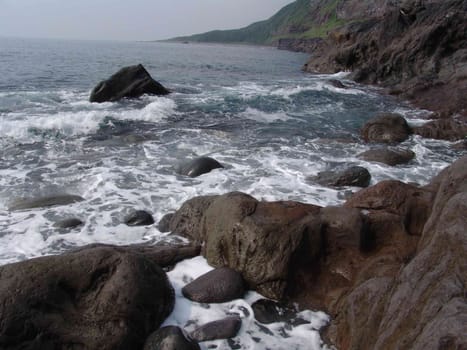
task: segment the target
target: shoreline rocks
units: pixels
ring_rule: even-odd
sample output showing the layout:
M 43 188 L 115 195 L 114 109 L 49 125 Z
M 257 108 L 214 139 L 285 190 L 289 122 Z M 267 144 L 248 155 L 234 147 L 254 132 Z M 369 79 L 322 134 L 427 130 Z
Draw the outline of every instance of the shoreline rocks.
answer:
M 193 178 L 209 172 L 215 169 L 224 168 L 224 166 L 214 159 L 210 157 L 199 157 L 192 160 L 182 164 L 178 166 L 176 170 L 178 174 L 188 176 Z
M 359 166 L 353 166 L 340 170 L 332 170 L 320 172 L 315 176 L 308 177 L 307 180 L 311 182 L 315 182 L 323 186 L 332 187 L 342 187 L 346 186 L 363 187 L 368 187 L 370 183 L 371 179 L 371 175 L 367 169 L 363 167 Z

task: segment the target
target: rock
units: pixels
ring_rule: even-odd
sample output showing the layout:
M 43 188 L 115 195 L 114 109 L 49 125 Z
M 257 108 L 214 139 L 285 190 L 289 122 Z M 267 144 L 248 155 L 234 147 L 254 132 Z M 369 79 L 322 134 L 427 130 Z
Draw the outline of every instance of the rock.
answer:
M 279 299 L 284 295 L 292 262 L 296 254 L 303 249 L 303 255 L 310 259 L 319 254 L 321 243 L 321 236 L 319 230 L 319 224 L 314 219 L 319 213 L 320 207 L 296 202 L 259 202 L 250 196 L 237 192 L 232 192 L 215 198 L 204 214 L 202 220 L 201 231 L 198 235 L 205 238 L 204 255 L 210 265 L 217 267 L 227 266 L 240 272 L 249 287 L 269 298 Z
M 174 326 L 166 326 L 156 331 L 149 336 L 144 345 L 143 350 L 200 350 L 198 343 L 187 337 L 183 330 L 178 327 Z
M 467 157 L 466 155 L 437 176 L 429 185 L 416 191 L 430 191 L 432 200 L 416 247 L 406 259 L 392 261 L 393 268 L 388 268 L 389 259 L 397 254 L 402 247 L 376 252 L 368 258 L 365 269 L 361 271 L 359 276 L 332 308 L 336 316 L 327 333 L 333 343 L 340 348 L 347 349 L 407 348 L 414 349 L 438 348 L 461 349 L 467 347 L 467 322 L 466 324 L 467 305 L 464 295 L 464 286 L 467 281 L 467 276 L 463 272 L 467 267 L 467 261 L 465 253 L 467 246 L 466 226 L 467 222 L 465 215 L 460 214 L 467 212 Z M 379 200 L 368 198 L 368 193 L 357 194 L 362 202 L 366 200 L 372 211 L 400 214 L 407 210 L 404 200 L 425 196 L 414 196 L 416 190 L 402 185 L 383 183 L 381 187 L 386 189 Z
M 384 163 L 388 165 L 393 166 L 401 164 L 405 164 L 411 161 L 415 157 L 415 153 L 410 150 L 406 149 L 387 149 L 375 149 L 369 150 L 358 155 L 357 157 L 367 161 Z
M 182 294 L 190 300 L 201 303 L 222 303 L 242 298 L 246 291 L 243 279 L 241 274 L 232 269 L 225 267 L 215 269 L 201 276 L 182 288 Z
M 154 224 L 154 220 L 151 214 L 147 213 L 148 212 L 141 210 L 137 210 L 139 211 L 135 211 L 127 216 L 124 220 L 126 225 L 131 226 L 145 226 Z
M 148 257 L 129 248 L 105 246 L 95 246 L 85 248 L 62 255 L 37 258 L 0 267 L 0 313 L 2 321 L 0 325 L 0 347 L 7 349 L 70 349 L 74 348 L 89 349 L 137 349 L 142 347 L 147 336 L 158 327 L 172 311 L 174 303 L 174 292 L 163 270 Z
M 370 184 L 371 176 L 367 169 L 359 166 L 353 166 L 345 169 L 341 171 L 329 171 L 319 172 L 316 176 L 307 178 L 310 181 L 315 182 L 323 186 L 338 187 L 347 186 L 366 187 Z
M 98 103 L 110 101 L 111 102 L 117 101 L 123 98 L 136 98 L 142 96 L 143 94 L 160 95 L 165 95 L 169 93 L 168 90 L 152 78 L 143 66 L 140 63 L 139 65 L 124 67 L 108 79 L 101 82 L 92 90 L 90 97 L 90 102 L 98 102 Z
M 202 219 L 205 212 L 217 196 L 200 196 L 191 199 L 183 203 L 182 207 L 178 210 L 170 217 L 170 221 L 166 230 L 190 239 L 196 242 L 203 242 L 205 238 L 204 233 L 202 230 Z
M 467 117 L 461 118 L 443 119 L 431 121 L 421 126 L 414 127 L 412 131 L 416 134 L 426 138 L 448 140 L 452 141 L 463 140 L 467 135 Z
M 171 213 L 164 215 L 159 222 L 157 226 L 159 231 L 163 233 L 170 232 L 170 224 L 174 216 L 174 213 Z
M 335 79 L 331 79 L 327 81 L 331 86 L 342 89 L 348 88 L 339 80 Z
M 83 225 L 84 224 L 80 219 L 74 218 L 68 218 L 70 219 L 65 219 L 54 223 L 54 227 L 56 227 L 62 229 L 72 228 Z
M 9 210 L 12 211 L 29 209 L 42 208 L 54 206 L 60 206 L 67 205 L 79 202 L 85 200 L 81 197 L 76 195 L 62 194 L 64 195 L 57 195 L 38 198 L 32 199 L 22 199 L 15 201 L 10 205 Z
M 406 140 L 412 132 L 405 119 L 401 115 L 386 113 L 387 114 L 382 114 L 368 121 L 363 127 L 361 131 L 361 137 L 365 142 L 382 143 L 398 143 Z
M 203 174 L 208 173 L 214 169 L 221 168 L 225 168 L 221 164 L 214 159 L 209 157 L 200 157 L 192 160 L 184 164 L 181 164 L 177 169 L 177 173 L 187 176 L 192 177 L 197 177 Z
M 201 326 L 196 329 L 190 333 L 190 337 L 195 340 L 199 342 L 221 339 L 227 339 L 235 337 L 238 333 L 240 329 L 242 324 L 242 319 L 238 316 L 230 316 L 223 319 L 214 321 Z
M 415 235 L 421 235 L 425 223 L 430 214 L 433 197 L 433 192 L 426 189 L 406 184 L 393 180 L 388 180 L 380 182 L 376 185 L 358 192 L 353 195 L 343 206 L 367 210 L 373 210 L 384 211 L 399 216 L 401 222 L 410 234 Z
M 260 299 L 252 304 L 252 309 L 254 313 L 255 319 L 261 323 L 268 324 L 278 322 L 287 322 L 293 319 L 296 315 L 296 311 L 285 305 L 268 299 Z
M 458 150 L 467 150 L 467 137 L 466 139 L 456 143 L 452 146 L 453 149 Z

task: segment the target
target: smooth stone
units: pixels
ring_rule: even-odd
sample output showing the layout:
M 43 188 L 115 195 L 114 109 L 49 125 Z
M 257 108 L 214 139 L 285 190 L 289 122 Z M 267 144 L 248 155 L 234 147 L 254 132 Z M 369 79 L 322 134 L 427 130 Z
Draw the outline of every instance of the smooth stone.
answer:
M 348 186 L 361 187 L 366 187 L 370 184 L 371 176 L 367 169 L 359 166 L 353 166 L 343 170 L 329 171 L 320 172 L 315 176 L 307 178 L 310 181 L 315 182 L 323 186 L 338 187 Z
M 192 160 L 184 164 L 181 164 L 177 169 L 177 173 L 187 176 L 192 177 L 196 177 L 209 172 L 215 169 L 220 168 L 225 168 L 219 162 L 214 159 L 210 157 L 200 157 Z
M 75 218 L 68 218 L 70 219 L 65 219 L 54 223 L 54 227 L 64 229 L 69 228 L 73 228 L 84 224 L 84 222 L 79 219 Z
M 129 226 L 145 226 L 154 224 L 154 220 L 151 214 L 147 213 L 146 211 L 138 210 L 128 215 L 125 219 L 125 224 Z
M 397 143 L 405 141 L 413 133 L 407 122 L 401 115 L 392 113 L 383 113 L 369 120 L 363 127 L 361 131 L 361 136 L 365 142 L 388 143 Z
M 174 216 L 174 213 L 170 213 L 165 215 L 164 215 L 157 225 L 158 230 L 163 233 L 169 232 L 171 231 L 170 226 L 170 224 Z
M 84 201 L 84 198 L 74 195 L 62 194 L 64 195 L 57 195 L 39 198 L 33 199 L 22 199 L 15 201 L 10 205 L 9 210 L 12 211 L 29 209 L 42 208 L 54 206 L 60 206 L 67 205 L 79 202 Z
M 242 324 L 242 319 L 238 316 L 230 316 L 223 319 L 210 322 L 199 327 L 190 333 L 191 338 L 199 342 L 221 339 L 227 339 L 235 337 L 238 333 L 240 329 Z
M 201 276 L 182 288 L 182 293 L 187 299 L 201 303 L 222 303 L 242 298 L 246 291 L 243 279 L 240 273 L 230 268 L 222 267 L 213 270 Z
M 372 149 L 374 150 L 369 150 L 358 155 L 357 157 L 363 159 L 367 161 L 378 162 L 392 166 L 401 164 L 405 164 L 411 161 L 415 157 L 415 153 L 410 150 L 406 149 Z
M 161 328 L 150 335 L 145 342 L 143 350 L 200 350 L 199 344 L 193 340 L 188 338 L 183 330 L 178 327 L 174 326 L 168 326 Z

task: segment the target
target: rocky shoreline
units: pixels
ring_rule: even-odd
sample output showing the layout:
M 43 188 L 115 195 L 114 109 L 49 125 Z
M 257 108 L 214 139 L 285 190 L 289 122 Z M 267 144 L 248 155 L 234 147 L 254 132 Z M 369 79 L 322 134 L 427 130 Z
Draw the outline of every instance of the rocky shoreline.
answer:
M 459 349 L 467 347 L 467 306 L 465 293 L 467 262 L 466 210 L 467 196 L 467 156 L 463 156 L 425 186 L 392 181 L 384 181 L 355 193 L 340 207 L 326 207 L 291 201 L 266 202 L 239 192 L 193 198 L 159 222 L 159 229 L 187 238 L 191 244 L 149 246 L 139 245 L 122 247 L 103 245 L 86 246 L 62 255 L 37 258 L 0 267 L 0 348 L 7 350 L 20 349 L 199 349 L 198 341 L 233 337 L 241 326 L 237 317 L 231 317 L 203 325 L 187 336 L 181 329 L 170 327 L 159 328 L 174 308 L 174 291 L 165 273 L 178 262 L 201 254 L 217 269 L 182 289 L 186 298 L 204 303 L 217 303 L 239 298 L 248 290 L 255 290 L 280 304 L 265 300 L 255 307 L 255 319 L 262 322 L 289 314 L 291 304 L 297 302 L 301 307 L 326 310 L 333 319 L 325 331 L 327 341 L 341 349 L 431 349 Z M 379 145 L 392 146 L 406 139 L 413 133 L 430 135 L 440 129 L 431 125 L 412 129 L 400 115 L 376 116 L 362 128 L 361 140 Z M 141 95 L 146 85 L 154 86 L 141 65 L 130 68 L 142 82 L 135 91 L 116 92 L 110 86 L 112 80 L 122 83 L 116 74 L 98 86 L 97 93 L 108 89 L 118 97 Z M 180 174 L 197 176 L 223 165 L 210 158 L 201 158 L 180 167 Z M 67 196 L 46 199 L 46 205 L 71 203 L 82 198 Z M 127 219 L 127 224 L 153 224 L 143 212 Z M 345 176 L 328 186 L 354 185 L 356 180 Z M 463 128 L 449 124 L 453 134 Z M 361 182 L 363 187 L 369 183 L 366 172 Z M 266 310 L 284 309 L 275 316 Z M 129 69 L 120 71 L 128 76 Z M 33 206 L 45 205 L 34 201 Z

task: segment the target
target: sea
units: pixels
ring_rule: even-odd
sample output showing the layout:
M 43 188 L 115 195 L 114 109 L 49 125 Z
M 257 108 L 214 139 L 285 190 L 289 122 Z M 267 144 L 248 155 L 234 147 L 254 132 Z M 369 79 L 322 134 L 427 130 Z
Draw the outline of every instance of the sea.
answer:
M 127 227 L 123 219 L 134 210 L 149 211 L 157 223 L 165 214 L 175 211 L 187 200 L 196 196 L 242 191 L 262 200 L 292 200 L 321 205 L 340 205 L 356 188 L 326 188 L 310 181 L 309 177 L 323 171 L 350 165 L 364 166 L 371 172 L 373 184 L 383 180 L 394 179 L 423 185 L 459 156 L 449 142 L 423 139 L 415 135 L 400 145 L 415 152 L 416 158 L 407 164 L 394 167 L 362 161 L 356 155 L 371 148 L 359 139 L 359 130 L 366 121 L 380 112 L 399 112 L 413 125 L 424 123 L 427 111 L 417 110 L 404 102 L 383 94 L 378 88 L 356 84 L 348 78 L 348 71 L 330 75 L 314 75 L 302 72 L 301 67 L 310 56 L 303 54 L 277 50 L 271 47 L 145 42 L 79 41 L 7 38 L 0 38 L 0 265 L 40 256 L 60 253 L 91 243 L 129 244 L 181 240 L 173 235 L 159 232 L 157 226 Z M 329 316 L 318 310 L 298 310 L 300 317 L 307 321 L 297 326 L 281 322 L 263 326 L 254 319 L 251 304 L 262 296 L 250 291 L 244 299 L 222 304 L 211 305 L 192 303 L 182 297 L 180 289 L 189 281 L 212 269 L 201 256 L 180 263 L 168 273 L 177 294 L 176 308 L 165 324 L 179 325 L 189 332 L 199 325 L 232 314 L 241 315 L 243 325 L 238 336 L 230 340 L 220 340 L 201 343 L 201 349 L 326 349 L 318 330 L 329 322 Z M 89 95 L 93 87 L 123 67 L 142 63 L 154 78 L 173 92 L 165 97 L 150 96 L 110 103 L 89 103 Z M 9 210 L 18 200 L 64 194 L 82 196 L 84 201 L 63 206 L 18 210 Z M 196 178 L 178 175 L 175 170 L 179 164 L 199 156 L 210 156 L 225 166 Z M 85 224 L 72 229 L 58 229 L 53 224 L 66 218 L 79 218 Z M 340 80 L 345 87 L 335 87 L 334 80 Z

